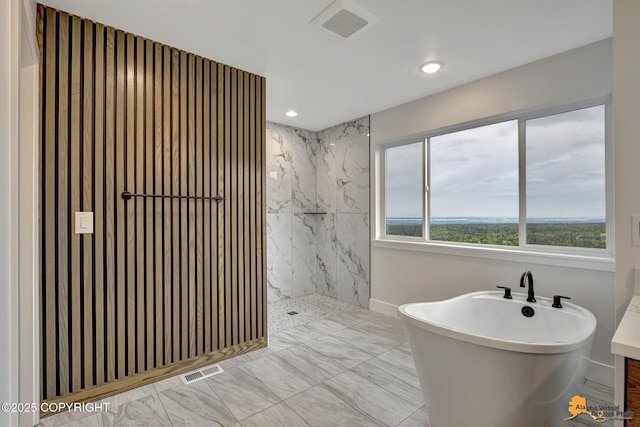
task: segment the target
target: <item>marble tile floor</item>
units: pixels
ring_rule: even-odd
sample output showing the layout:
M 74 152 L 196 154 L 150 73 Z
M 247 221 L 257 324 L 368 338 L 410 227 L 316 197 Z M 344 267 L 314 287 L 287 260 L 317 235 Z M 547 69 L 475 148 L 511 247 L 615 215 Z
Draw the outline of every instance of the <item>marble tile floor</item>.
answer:
M 185 386 L 177 376 L 105 399 L 111 404 L 107 413 L 65 413 L 42 419 L 41 426 L 223 426 L 227 427 L 316 426 L 375 426 L 428 427 L 429 423 L 409 346 L 399 320 L 367 310 L 347 305 L 326 297 L 314 295 L 269 304 L 270 344 L 267 348 L 220 362 L 225 372 Z M 613 390 L 598 384 L 584 382 L 578 390 L 593 404 L 613 401 Z M 568 426 L 597 425 L 584 417 L 564 423 Z M 287 316 L 287 311 L 298 311 L 299 315 Z

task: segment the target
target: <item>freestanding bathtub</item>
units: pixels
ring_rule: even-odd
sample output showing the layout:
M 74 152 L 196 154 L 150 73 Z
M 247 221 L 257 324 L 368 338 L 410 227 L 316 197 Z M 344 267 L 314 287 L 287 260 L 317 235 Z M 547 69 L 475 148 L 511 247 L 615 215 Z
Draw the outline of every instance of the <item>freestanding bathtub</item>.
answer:
M 440 302 L 406 304 L 399 307 L 398 311 L 409 340 L 432 427 L 536 427 L 565 425 L 573 381 L 577 379 L 583 357 L 589 357 L 596 321 L 592 313 L 578 305 L 562 302 L 563 308 L 553 308 L 551 299 L 538 296 L 535 303 L 526 302 L 526 295 L 514 293 L 512 299 L 504 299 L 502 292 L 489 291 L 466 294 Z M 526 306 L 533 308 L 535 315 L 526 318 L 521 309 Z

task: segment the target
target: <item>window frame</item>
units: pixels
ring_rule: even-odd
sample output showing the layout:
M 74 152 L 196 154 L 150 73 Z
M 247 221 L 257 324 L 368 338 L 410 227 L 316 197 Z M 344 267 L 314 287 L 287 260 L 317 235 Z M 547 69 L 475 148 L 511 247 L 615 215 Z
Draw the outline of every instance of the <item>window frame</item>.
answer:
M 399 237 L 413 241 L 429 241 L 427 233 L 428 229 L 427 223 L 428 221 L 428 192 L 426 191 L 427 179 L 424 172 L 427 165 L 427 144 L 419 138 L 408 138 L 388 144 L 385 144 L 381 151 L 381 169 L 379 167 L 381 187 L 380 196 L 383 218 L 381 225 L 382 234 L 383 238 Z M 405 236 L 387 235 L 386 230 L 387 207 L 386 198 L 386 164 L 387 166 L 386 152 L 387 148 L 388 149 L 412 144 L 422 142 L 422 204 L 423 208 L 422 237 L 412 236 Z
M 531 253 L 569 258 L 600 259 L 613 260 L 614 250 L 613 130 L 611 95 L 548 107 L 517 111 L 465 122 L 424 132 L 397 140 L 377 144 L 375 152 L 378 190 L 376 192 L 377 200 L 378 225 L 374 238 L 376 246 L 397 247 L 397 244 L 389 245 L 383 242 L 407 243 L 415 250 L 417 245 L 424 247 L 442 248 L 481 251 L 489 253 Z M 604 105 L 605 141 L 604 159 L 605 165 L 605 218 L 606 248 L 584 248 L 530 244 L 526 242 L 526 121 L 597 106 Z M 518 120 L 518 218 L 519 246 L 510 246 L 430 240 L 430 193 L 427 188 L 430 184 L 429 163 L 430 138 L 456 132 L 504 122 L 511 120 Z M 392 148 L 422 141 L 423 151 L 422 161 L 423 193 L 423 237 L 388 235 L 386 231 L 387 210 L 386 203 L 386 150 Z

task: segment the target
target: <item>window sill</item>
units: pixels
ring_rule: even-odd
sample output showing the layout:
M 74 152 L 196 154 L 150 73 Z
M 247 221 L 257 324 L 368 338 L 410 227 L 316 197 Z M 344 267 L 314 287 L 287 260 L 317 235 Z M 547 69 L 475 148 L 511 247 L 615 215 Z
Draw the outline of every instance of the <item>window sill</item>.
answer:
M 516 262 L 521 262 L 600 271 L 615 272 L 615 259 L 608 253 L 601 255 L 592 255 L 557 253 L 544 252 L 537 250 L 518 248 L 509 248 L 486 246 L 476 246 L 456 244 L 388 239 L 373 239 L 371 245 L 375 248 L 406 250 L 440 254 Z

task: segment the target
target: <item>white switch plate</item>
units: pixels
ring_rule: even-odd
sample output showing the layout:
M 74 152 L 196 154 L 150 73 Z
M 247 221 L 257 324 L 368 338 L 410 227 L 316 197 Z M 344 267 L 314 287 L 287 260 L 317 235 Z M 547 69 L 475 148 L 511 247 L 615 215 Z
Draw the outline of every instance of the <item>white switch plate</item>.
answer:
M 75 212 L 75 234 L 89 234 L 93 233 L 94 226 L 93 225 L 93 212 Z
M 635 246 L 640 246 L 640 214 L 632 214 L 632 222 L 631 226 L 632 238 L 632 245 Z

